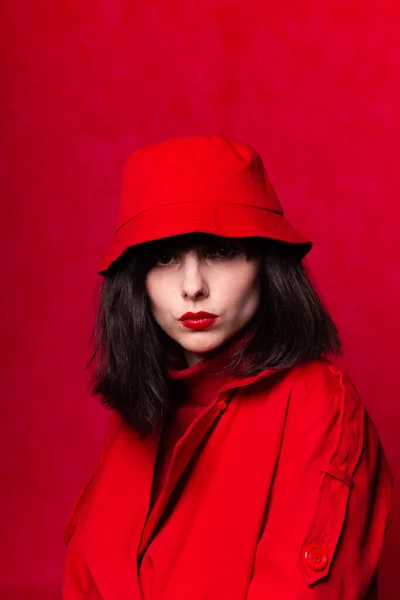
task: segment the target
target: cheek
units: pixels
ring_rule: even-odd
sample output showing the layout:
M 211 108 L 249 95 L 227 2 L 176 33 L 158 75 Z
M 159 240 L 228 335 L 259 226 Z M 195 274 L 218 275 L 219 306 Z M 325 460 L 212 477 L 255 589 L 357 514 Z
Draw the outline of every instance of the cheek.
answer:
M 252 279 L 249 283 L 247 287 L 242 289 L 240 297 L 241 301 L 240 303 L 243 309 L 246 314 L 254 314 L 258 307 L 260 299 L 260 287 L 257 280 Z
M 163 294 L 161 293 L 162 287 L 162 283 L 157 275 L 153 273 L 149 273 L 146 278 L 145 285 L 146 290 L 149 300 L 149 305 L 154 316 L 162 309 L 162 300 Z
M 175 283 L 170 276 L 166 277 L 163 272 L 150 272 L 147 276 L 145 283 L 145 287 L 149 301 L 149 308 L 152 315 L 156 321 L 160 326 L 163 326 L 171 320 L 171 312 L 175 302 L 177 292 Z
M 260 286 L 257 266 L 246 264 L 240 269 L 238 269 L 231 273 L 226 273 L 226 280 L 222 286 L 224 298 L 227 305 L 231 304 L 234 310 L 241 309 L 246 310 L 256 310 L 260 297 Z

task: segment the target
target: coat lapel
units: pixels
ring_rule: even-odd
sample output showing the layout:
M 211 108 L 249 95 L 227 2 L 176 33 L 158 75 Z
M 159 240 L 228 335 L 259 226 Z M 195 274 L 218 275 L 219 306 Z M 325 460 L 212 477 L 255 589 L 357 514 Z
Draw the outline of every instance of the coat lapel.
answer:
M 209 406 L 192 424 L 176 445 L 170 463 L 164 488 L 152 510 L 144 527 L 138 552 L 138 559 L 141 559 L 156 530 L 158 524 L 166 509 L 169 500 L 180 478 L 200 444 L 210 429 L 215 424 L 234 396 L 236 389 L 265 378 L 278 371 L 264 370 L 258 375 L 240 379 L 232 378 L 223 386 L 214 400 Z
M 166 479 L 166 484 L 151 512 L 144 528 L 140 546 L 138 550 L 138 558 L 141 558 L 155 531 L 160 520 L 163 515 L 171 495 L 199 445 L 209 430 L 214 424 L 226 407 L 231 398 L 227 398 L 221 405 L 221 400 L 213 404 L 211 410 L 205 411 L 201 418 L 195 421 L 191 428 L 190 435 L 184 435 L 177 444 L 172 455 Z

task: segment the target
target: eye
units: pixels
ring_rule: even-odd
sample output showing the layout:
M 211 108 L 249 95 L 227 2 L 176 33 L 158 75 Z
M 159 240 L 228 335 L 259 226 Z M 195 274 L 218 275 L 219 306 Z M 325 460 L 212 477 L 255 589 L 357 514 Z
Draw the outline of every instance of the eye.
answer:
M 211 258 L 222 259 L 226 259 L 233 258 L 238 252 L 238 245 L 231 243 L 220 243 L 210 248 L 207 252 L 207 256 Z
M 157 255 L 155 258 L 154 262 L 155 266 L 161 266 L 161 267 L 169 265 L 175 256 L 172 252 L 163 252 Z

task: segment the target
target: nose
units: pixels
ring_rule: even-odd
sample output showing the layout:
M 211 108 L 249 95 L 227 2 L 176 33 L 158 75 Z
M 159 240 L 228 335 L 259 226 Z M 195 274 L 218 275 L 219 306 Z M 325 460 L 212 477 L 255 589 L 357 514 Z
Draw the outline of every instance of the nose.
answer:
M 182 297 L 186 299 L 200 299 L 205 298 L 209 295 L 209 291 L 207 282 L 202 271 L 200 261 L 198 257 L 199 256 L 187 254 L 183 262 L 182 273 L 182 280 L 181 287 Z

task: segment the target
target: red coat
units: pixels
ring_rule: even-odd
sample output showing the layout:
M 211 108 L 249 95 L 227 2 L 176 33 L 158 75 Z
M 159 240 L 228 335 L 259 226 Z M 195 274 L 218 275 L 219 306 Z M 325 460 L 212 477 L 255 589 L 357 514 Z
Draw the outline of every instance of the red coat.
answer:
M 114 414 L 98 464 L 78 500 L 66 528 L 67 553 L 64 570 L 62 600 L 69 600 L 352 600 L 377 599 L 377 569 L 385 533 L 390 522 L 393 483 L 392 475 L 374 425 L 349 378 L 325 358 L 282 371 L 264 371 L 257 376 L 230 380 L 192 424 L 176 446 L 170 465 L 167 483 L 159 497 L 151 519 L 146 522 L 159 437 L 155 433 L 142 441 Z

